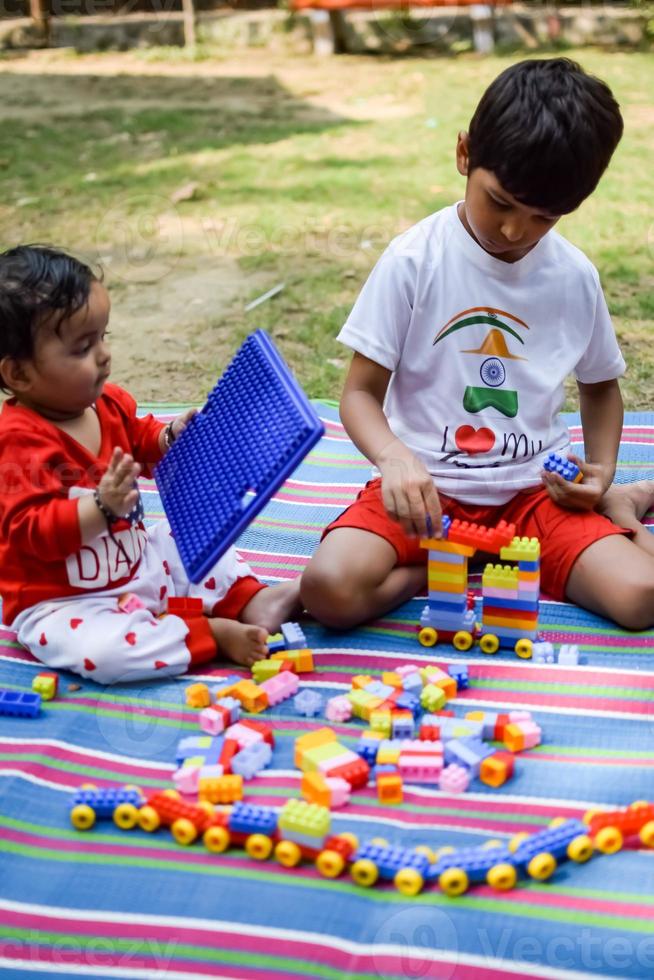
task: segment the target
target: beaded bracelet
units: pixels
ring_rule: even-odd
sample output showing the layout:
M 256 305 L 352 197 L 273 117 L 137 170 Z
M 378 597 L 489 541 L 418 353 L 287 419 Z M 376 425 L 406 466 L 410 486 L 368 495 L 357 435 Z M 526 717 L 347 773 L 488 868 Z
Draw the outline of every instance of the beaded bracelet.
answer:
M 93 493 L 94 502 L 101 513 L 105 518 L 110 527 L 122 519 L 119 515 L 117 515 L 106 506 L 101 499 L 99 491 L 99 488 L 96 487 Z
M 173 430 L 174 420 L 171 420 L 166 426 L 164 430 L 164 442 L 167 449 L 171 447 L 174 442 L 176 437 Z

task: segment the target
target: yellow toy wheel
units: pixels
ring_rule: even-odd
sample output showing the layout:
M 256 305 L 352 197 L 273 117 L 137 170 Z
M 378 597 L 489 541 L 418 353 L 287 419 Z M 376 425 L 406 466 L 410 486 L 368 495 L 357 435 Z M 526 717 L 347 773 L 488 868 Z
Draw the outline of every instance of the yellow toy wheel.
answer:
M 353 864 L 351 870 L 351 876 L 356 883 L 364 887 L 370 887 L 374 885 L 378 879 L 379 875 L 378 869 L 374 862 L 368 859 L 360 859 Z
M 146 805 L 139 810 L 138 817 L 138 823 L 141 829 L 147 832 L 154 832 L 160 827 L 161 821 L 158 813 L 152 806 Z
M 71 822 L 74 827 L 79 830 L 87 830 L 92 828 L 96 821 L 96 814 L 92 807 L 85 804 L 79 804 L 72 809 L 70 815 Z
M 605 854 L 610 854 L 615 853 L 622 848 L 624 840 L 621 831 L 616 827 L 603 827 L 597 834 L 595 838 L 595 845 L 598 850 Z
M 534 856 L 527 865 L 527 874 L 536 880 L 543 881 L 549 879 L 556 869 L 557 863 L 553 855 L 547 852 L 543 852 Z
M 654 820 L 645 824 L 641 829 L 639 833 L 640 839 L 644 846 L 651 848 L 654 848 Z
M 517 656 L 522 659 L 528 659 L 532 658 L 533 652 L 533 644 L 531 640 L 527 638 L 522 638 L 516 642 L 514 649 Z
M 583 833 L 572 840 L 567 847 L 567 855 L 569 859 L 578 863 L 584 863 L 592 857 L 594 848 L 590 837 Z
M 423 876 L 416 870 L 412 868 L 399 869 L 394 878 L 394 883 L 398 891 L 402 894 L 408 897 L 412 897 L 418 894 L 422 890 L 424 883 Z
M 248 855 L 253 859 L 262 861 L 269 858 L 273 848 L 273 842 L 271 838 L 263 834 L 252 834 L 247 839 L 245 843 L 245 849 Z
M 139 812 L 135 805 L 128 803 L 124 803 L 118 805 L 114 811 L 113 816 L 113 820 L 116 826 L 123 830 L 129 830 L 137 825 Z
M 289 841 L 280 841 L 275 848 L 275 857 L 279 863 L 285 867 L 291 868 L 298 865 L 302 857 L 300 848 L 295 842 Z
M 453 897 L 463 894 L 469 888 L 469 879 L 467 873 L 461 868 L 450 868 L 442 873 L 439 877 L 439 885 L 444 893 Z
M 418 638 L 420 644 L 426 647 L 433 647 L 438 642 L 438 633 L 433 627 L 424 627 L 419 631 Z
M 469 650 L 473 644 L 473 636 L 467 631 L 461 630 L 456 632 L 452 641 L 453 646 L 458 650 L 463 652 Z
M 486 878 L 488 885 L 494 889 L 500 891 L 506 891 L 511 889 L 515 886 L 517 879 L 517 873 L 516 869 L 513 865 L 506 863 L 501 863 L 491 868 L 488 872 Z
M 335 851 L 328 849 L 320 853 L 316 860 L 316 868 L 323 877 L 330 878 L 336 878 L 343 872 L 345 865 L 345 861 L 342 855 Z
M 186 846 L 192 844 L 197 837 L 198 833 L 197 829 L 190 819 L 184 818 L 179 818 L 172 823 L 171 828 L 171 832 L 176 841 L 180 844 Z
M 208 851 L 215 853 L 222 853 L 227 849 L 230 843 L 230 835 L 226 828 L 219 825 L 208 827 L 203 836 L 203 842 Z
M 498 637 L 492 634 L 488 633 L 482 636 L 479 643 L 480 648 L 484 654 L 493 654 L 497 652 L 500 645 Z
M 518 848 L 524 841 L 528 839 L 530 835 L 526 832 L 521 832 L 514 835 L 510 840 L 508 844 L 508 848 L 511 853 L 515 853 Z

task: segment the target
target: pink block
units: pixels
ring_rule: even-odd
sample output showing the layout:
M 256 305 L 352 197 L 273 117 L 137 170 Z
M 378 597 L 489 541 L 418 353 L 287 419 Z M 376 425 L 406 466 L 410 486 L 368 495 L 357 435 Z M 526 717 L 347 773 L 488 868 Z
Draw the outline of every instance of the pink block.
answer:
M 520 727 L 524 737 L 524 749 L 532 748 L 540 744 L 542 733 L 541 728 L 535 723 L 531 721 L 527 722 L 520 722 Z
M 419 667 L 415 665 L 411 664 L 409 665 L 405 665 L 395 668 L 394 673 L 396 673 L 403 678 L 410 675 L 414 673 L 419 673 Z
M 517 589 L 507 589 L 491 587 L 482 589 L 484 598 L 518 599 Z
M 341 722 L 350 720 L 352 716 L 352 704 L 346 696 L 337 696 L 328 700 L 326 707 L 325 714 L 327 719 L 332 721 Z
M 532 717 L 531 713 L 527 710 L 517 710 L 509 712 L 509 719 L 511 723 L 532 722 Z
M 419 740 L 406 740 L 401 743 L 400 750 L 402 754 L 419 755 L 419 756 L 428 755 L 443 755 L 443 745 L 442 741 L 426 740 L 417 739 Z
M 443 791 L 455 794 L 467 791 L 470 781 L 470 776 L 468 772 L 465 768 L 454 763 L 452 763 L 442 770 L 439 781 L 439 788 Z
M 410 782 L 420 782 L 437 784 L 442 770 L 442 764 L 434 764 L 428 763 L 423 759 L 410 756 L 407 760 L 400 758 L 399 767 L 399 772 L 403 779 Z
M 238 743 L 240 749 L 246 748 L 253 744 L 263 741 L 263 736 L 261 732 L 239 723 L 237 723 L 227 728 L 225 735 L 227 738 L 232 739 Z
M 330 808 L 337 808 L 346 804 L 350 801 L 351 788 L 349 783 L 340 777 L 327 777 L 325 781 L 330 793 Z
M 269 705 L 272 706 L 290 697 L 297 692 L 299 685 L 299 680 L 298 676 L 290 671 L 283 671 L 261 683 L 259 687 L 267 692 Z
M 174 772 L 172 777 L 175 784 L 175 788 L 182 794 L 191 795 L 197 794 L 198 790 L 198 783 L 201 766 L 184 766 Z
M 205 708 L 200 712 L 199 719 L 200 728 L 209 735 L 217 735 L 223 732 L 224 728 L 224 722 L 222 714 L 211 708 Z
M 145 608 L 145 605 L 138 596 L 132 593 L 125 593 L 119 598 L 118 603 L 119 608 L 125 613 L 132 613 L 140 609 Z

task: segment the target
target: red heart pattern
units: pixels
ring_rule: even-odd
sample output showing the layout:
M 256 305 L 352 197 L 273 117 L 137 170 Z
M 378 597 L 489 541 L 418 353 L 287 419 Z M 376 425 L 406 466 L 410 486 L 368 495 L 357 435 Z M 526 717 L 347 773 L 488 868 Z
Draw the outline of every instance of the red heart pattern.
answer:
M 163 567 L 166 574 L 166 575 L 170 575 L 170 568 L 168 563 L 165 559 L 163 562 Z
M 204 585 L 207 589 L 214 590 L 216 587 L 216 581 L 214 577 L 212 576 L 211 578 L 206 581 L 205 581 Z
M 74 618 L 70 620 L 70 625 L 71 629 L 75 630 L 76 629 L 83 623 L 83 619 L 79 618 Z
M 47 645 L 47 640 L 45 635 L 46 634 L 42 632 L 39 639 L 39 643 L 42 647 L 43 646 Z
M 458 428 L 455 433 L 455 441 L 458 449 L 470 455 L 489 452 L 495 443 L 495 436 L 492 430 L 485 427 L 477 429 L 469 425 L 463 425 Z
M 125 635 L 125 639 L 130 645 L 134 646 L 136 643 L 136 634 L 133 632 L 129 632 L 129 633 Z
M 90 671 L 96 670 L 96 666 L 94 662 L 87 658 L 84 661 L 84 666 L 85 670 Z
M 157 660 L 154 664 L 155 669 L 160 669 L 168 666 L 169 665 L 165 662 Z
M 163 585 L 160 589 L 160 600 L 163 600 L 167 592 L 167 586 Z

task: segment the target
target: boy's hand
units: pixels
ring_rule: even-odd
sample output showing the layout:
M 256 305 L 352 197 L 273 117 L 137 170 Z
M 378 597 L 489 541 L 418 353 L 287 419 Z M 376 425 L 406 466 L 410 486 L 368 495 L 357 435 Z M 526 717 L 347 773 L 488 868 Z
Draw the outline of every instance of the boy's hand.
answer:
M 140 465 L 136 463 L 131 455 L 125 454 L 121 448 L 115 447 L 108 468 L 98 485 L 98 493 L 102 504 L 118 517 L 128 516 L 136 505 L 138 498 L 138 490 L 135 485 L 141 470 Z
M 613 474 L 605 464 L 598 464 L 588 463 L 569 453 L 566 458 L 576 464 L 583 474 L 583 483 L 574 483 L 564 480 L 560 475 L 546 471 L 542 471 L 542 481 L 552 499 L 558 504 L 566 509 L 582 511 L 594 509 L 612 482 Z
M 384 505 L 389 515 L 400 524 L 406 533 L 411 535 L 440 537 L 442 512 L 439 497 L 432 477 L 421 461 L 402 444 L 401 449 L 394 443 L 393 451 L 386 453 L 383 460 L 376 460 L 382 479 L 382 496 Z

